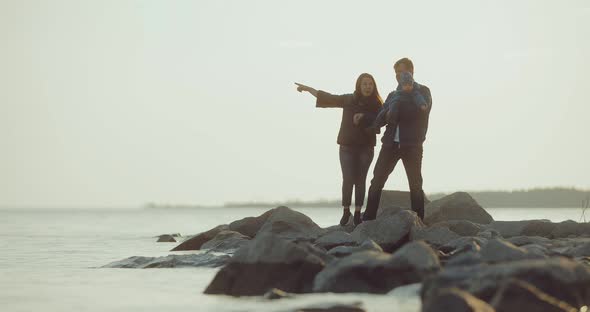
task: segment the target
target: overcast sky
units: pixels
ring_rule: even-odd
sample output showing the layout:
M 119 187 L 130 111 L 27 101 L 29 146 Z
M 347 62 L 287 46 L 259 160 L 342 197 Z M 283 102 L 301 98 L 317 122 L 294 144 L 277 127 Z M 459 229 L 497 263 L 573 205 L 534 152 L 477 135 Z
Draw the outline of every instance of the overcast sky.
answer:
M 590 188 L 590 90 L 590 2 L 586 1 L 245 1 L 46 1 L 0 0 L 0 207 L 130 207 L 148 202 L 214 204 L 240 200 L 339 199 L 341 178 L 336 139 L 341 113 L 338 109 L 316 109 L 313 96 L 295 92 L 294 80 L 334 93 L 351 93 L 357 76 L 364 71 L 374 75 L 382 96 L 394 88 L 393 62 L 407 56 L 415 62 L 415 80 L 429 86 L 434 99 L 430 125 L 424 149 L 423 175 L 425 192 L 567 186 Z M 385 188 L 407 190 L 407 183 L 401 162 Z

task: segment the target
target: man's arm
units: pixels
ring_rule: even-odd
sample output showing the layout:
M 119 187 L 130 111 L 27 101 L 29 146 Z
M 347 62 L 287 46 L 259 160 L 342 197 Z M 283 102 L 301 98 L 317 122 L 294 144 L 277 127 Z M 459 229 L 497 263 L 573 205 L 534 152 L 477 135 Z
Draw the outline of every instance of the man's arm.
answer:
M 415 103 L 421 111 L 427 112 L 430 111 L 432 104 L 432 99 L 430 91 L 428 87 L 424 86 L 420 86 L 420 88 L 414 92 L 413 93 L 413 99 Z

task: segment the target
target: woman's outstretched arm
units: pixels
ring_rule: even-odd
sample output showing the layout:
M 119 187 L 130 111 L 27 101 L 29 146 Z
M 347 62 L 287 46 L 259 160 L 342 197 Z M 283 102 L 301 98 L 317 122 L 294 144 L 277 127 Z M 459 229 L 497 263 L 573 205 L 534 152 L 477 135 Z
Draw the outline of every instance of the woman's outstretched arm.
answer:
M 310 93 L 311 94 L 315 97 L 317 97 L 317 95 L 318 91 L 315 89 L 311 87 L 295 82 L 295 83 L 297 86 L 297 91 L 301 92 L 305 91 Z

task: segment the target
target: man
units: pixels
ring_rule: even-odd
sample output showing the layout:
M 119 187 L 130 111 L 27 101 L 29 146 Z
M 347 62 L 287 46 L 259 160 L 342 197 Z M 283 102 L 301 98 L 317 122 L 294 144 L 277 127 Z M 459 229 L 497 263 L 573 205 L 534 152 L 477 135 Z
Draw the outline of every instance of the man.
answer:
M 377 129 L 387 123 L 386 130 L 382 138 L 382 146 L 374 170 L 368 194 L 368 203 L 362 220 L 372 220 L 376 218 L 382 190 L 389 176 L 396 166 L 397 162 L 401 159 L 404 165 L 409 184 L 412 210 L 416 212 L 420 218 L 424 220 L 424 193 L 422 187 L 423 181 L 421 172 L 423 151 L 423 146 L 428 126 L 429 115 L 431 108 L 432 100 L 429 88 L 413 81 L 414 66 L 411 60 L 403 57 L 394 64 L 394 70 L 399 84 L 396 90 L 390 93 L 385 102 L 381 111 L 376 119 L 373 127 Z M 403 85 L 402 79 L 406 80 Z

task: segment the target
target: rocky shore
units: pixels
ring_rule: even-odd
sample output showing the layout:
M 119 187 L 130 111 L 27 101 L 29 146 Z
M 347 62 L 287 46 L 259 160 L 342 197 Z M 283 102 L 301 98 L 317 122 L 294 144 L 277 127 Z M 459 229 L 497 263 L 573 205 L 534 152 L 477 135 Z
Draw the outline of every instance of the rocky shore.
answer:
M 104 267 L 146 268 L 190 266 L 222 266 L 204 292 L 208 294 L 221 294 L 235 296 L 261 296 L 276 298 L 303 293 L 347 292 L 385 294 L 400 286 L 421 283 L 422 311 L 514 311 L 518 310 L 541 311 L 583 311 L 590 303 L 590 224 L 571 221 L 556 223 L 545 220 L 495 221 L 468 193 L 455 193 L 427 204 L 424 223 L 409 208 L 406 200 L 382 201 L 378 218 L 355 227 L 351 225 L 322 228 L 305 215 L 284 206 L 271 209 L 259 216 L 244 218 L 187 238 L 172 250 L 202 250 L 202 253 L 155 258 L 133 257 L 110 264 Z M 406 198 L 404 192 L 394 192 L 383 198 Z M 342 311 L 327 307 L 320 311 Z M 362 311 L 362 307 L 348 307 L 354 311 Z

